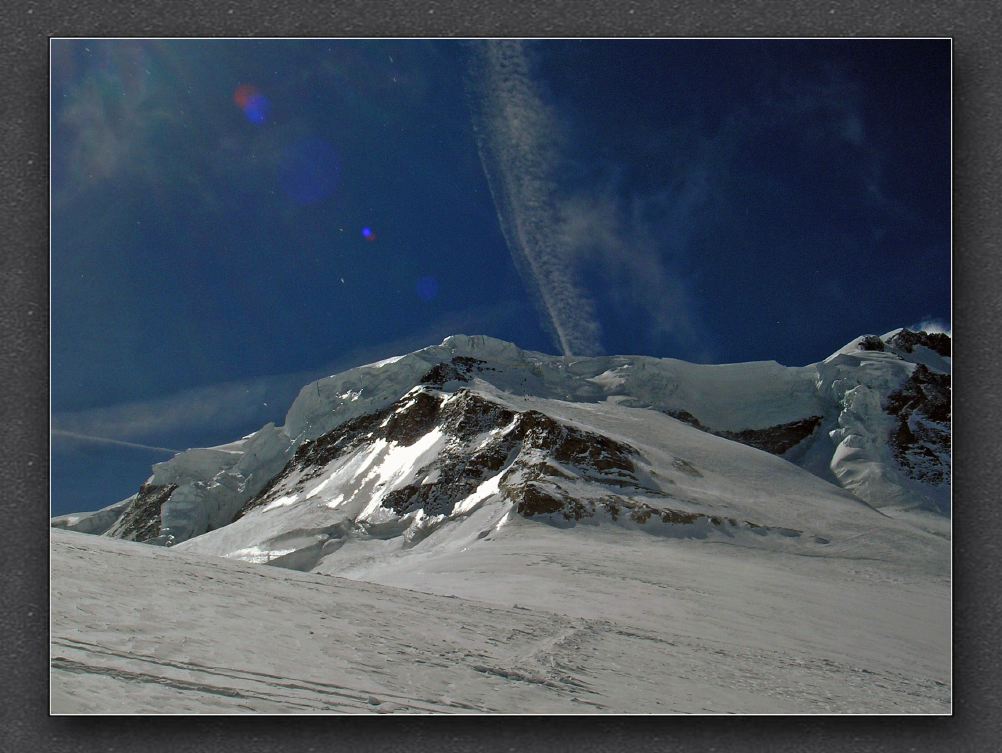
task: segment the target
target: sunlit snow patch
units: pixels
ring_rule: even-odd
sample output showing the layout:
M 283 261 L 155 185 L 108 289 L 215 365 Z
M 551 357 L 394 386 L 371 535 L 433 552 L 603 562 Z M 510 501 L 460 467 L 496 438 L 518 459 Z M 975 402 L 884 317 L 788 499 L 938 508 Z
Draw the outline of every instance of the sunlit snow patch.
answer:
M 291 505 L 298 501 L 299 497 L 298 494 L 293 494 L 280 497 L 267 504 L 261 511 L 264 512 L 280 507 Z
M 397 362 L 405 356 L 401 355 L 399 356 L 395 356 L 365 365 L 370 368 L 379 368 Z
M 499 491 L 499 485 L 502 473 L 499 473 L 482 482 L 473 493 L 458 503 L 454 508 L 454 513 L 459 514 L 469 512 L 476 508 L 479 504 L 492 495 Z
M 411 445 L 403 446 L 395 443 L 389 444 L 389 450 L 381 463 L 372 470 L 366 480 L 374 474 L 377 475 L 376 492 L 359 516 L 359 520 L 370 520 L 382 517 L 380 510 L 395 516 L 392 511 L 382 509 L 383 495 L 395 484 L 402 481 L 421 465 L 420 461 L 426 453 L 433 453 L 445 436 L 442 430 L 436 427 Z
M 271 550 L 265 549 L 257 546 L 253 546 L 231 552 L 225 556 L 229 558 L 240 560 L 255 564 L 261 564 L 266 563 L 273 559 L 292 553 L 295 549 Z
M 621 369 L 615 369 L 613 370 L 608 370 L 594 377 L 587 379 L 588 382 L 594 383 L 608 390 L 618 387 L 626 383 L 626 378 L 620 373 Z

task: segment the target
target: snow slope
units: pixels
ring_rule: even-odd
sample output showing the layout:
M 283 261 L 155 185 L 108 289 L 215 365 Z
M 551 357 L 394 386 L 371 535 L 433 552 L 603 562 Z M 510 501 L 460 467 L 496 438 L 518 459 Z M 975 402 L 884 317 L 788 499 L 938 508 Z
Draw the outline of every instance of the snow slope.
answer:
M 450 561 L 411 565 L 389 578 L 399 585 L 384 585 L 245 563 L 60 530 L 52 531 L 52 653 L 51 708 L 54 713 L 348 712 L 355 713 L 454 713 L 947 712 L 949 708 L 949 596 L 942 577 L 902 572 L 864 559 L 820 560 L 761 551 L 751 558 L 735 548 L 708 547 L 697 541 L 638 536 L 627 547 L 606 528 L 590 526 L 575 533 L 522 520 L 504 534 L 519 545 Z M 528 540 L 513 529 L 530 526 L 538 535 Z
M 660 537 L 684 537 L 822 557 L 865 556 L 914 561 L 918 567 L 944 561 L 946 542 L 879 512 L 849 494 L 779 457 L 699 430 L 656 411 L 625 407 L 618 401 L 583 403 L 514 397 L 479 381 L 454 393 L 420 386 L 373 419 L 337 430 L 304 450 L 236 522 L 176 545 L 178 549 L 303 569 L 337 572 L 340 563 L 357 556 L 388 558 L 413 549 L 446 551 L 458 545 L 484 548 L 491 532 L 516 517 L 531 518 L 537 526 L 579 527 L 596 523 Z M 607 440 L 603 455 L 571 455 L 566 448 L 579 436 L 583 449 Z
M 121 517 L 126 510 L 135 500 L 137 495 L 134 495 L 94 512 L 77 513 L 53 517 L 50 522 L 52 527 L 99 535 L 107 532 Z

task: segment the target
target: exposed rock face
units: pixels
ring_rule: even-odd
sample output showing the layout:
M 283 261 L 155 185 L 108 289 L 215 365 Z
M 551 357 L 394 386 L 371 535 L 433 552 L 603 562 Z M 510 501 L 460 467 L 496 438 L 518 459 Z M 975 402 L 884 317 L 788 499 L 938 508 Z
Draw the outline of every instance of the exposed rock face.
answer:
M 901 388 L 889 396 L 883 409 L 897 421 L 888 439 L 898 462 L 911 478 L 937 484 L 948 481 L 950 474 L 949 458 L 950 450 L 950 396 L 950 375 L 934 372 L 922 365 L 918 365 Z
M 764 533 L 781 530 L 786 535 L 798 535 L 803 532 L 792 529 L 776 529 L 746 521 L 739 521 L 732 517 L 714 516 L 664 507 L 658 507 L 630 498 L 612 495 L 599 500 L 577 499 L 543 487 L 539 484 L 530 482 L 519 487 L 505 487 L 516 498 L 515 511 L 527 518 L 548 515 L 557 515 L 567 521 L 579 521 L 605 513 L 614 521 L 624 518 L 640 525 L 656 522 L 668 525 L 690 525 L 704 524 L 719 528 L 729 527 L 734 528 L 744 527 Z
M 924 346 L 944 357 L 950 357 L 952 348 L 951 338 L 943 333 L 914 332 L 907 329 L 903 329 L 888 339 L 888 344 L 907 353 L 913 352 L 915 346 Z
M 452 440 L 432 464 L 422 469 L 413 483 L 389 492 L 382 501 L 382 506 L 402 516 L 420 509 L 430 516 L 451 514 L 457 503 L 471 495 L 485 479 L 497 473 L 512 462 L 520 447 L 519 426 L 515 412 L 463 390 L 443 407 L 439 428 Z M 501 435 L 505 427 L 509 427 L 508 431 Z
M 133 541 L 150 541 L 161 534 L 161 507 L 169 498 L 172 492 L 177 488 L 175 484 L 166 485 L 144 484 L 140 489 L 137 498 L 127 509 L 120 519 L 107 531 L 106 535 Z
M 380 506 L 400 517 L 421 511 L 427 518 L 462 513 L 464 501 L 498 493 L 511 503 L 514 514 L 560 525 L 601 518 L 642 527 L 685 526 L 701 535 L 710 530 L 748 529 L 763 534 L 776 531 L 786 536 L 799 536 L 801 531 L 771 528 L 729 517 L 709 515 L 668 506 L 673 498 L 641 467 L 645 461 L 638 449 L 620 441 L 564 423 L 536 410 L 519 411 L 464 388 L 452 394 L 421 387 L 386 409 L 354 420 L 304 445 L 271 484 L 240 511 L 239 517 L 282 496 L 297 493 L 340 458 L 380 442 L 406 448 L 436 432 L 448 439 L 430 462 L 418 469 L 411 482 L 384 493 Z M 702 472 L 686 459 L 675 457 L 672 469 L 689 477 L 702 478 Z M 596 497 L 594 489 L 606 490 Z M 660 500 L 656 505 L 644 500 Z
M 762 429 L 752 429 L 735 432 L 714 432 L 718 435 L 777 455 L 782 455 L 805 439 L 813 434 L 822 421 L 822 416 L 812 416 L 805 419 Z
M 452 381 L 469 382 L 472 375 L 485 371 L 495 371 L 489 367 L 485 361 L 467 356 L 454 356 L 449 363 L 444 362 L 436 365 L 421 377 L 420 384 L 440 386 Z
M 859 349 L 863 351 L 874 351 L 881 352 L 885 351 L 885 345 L 883 341 L 879 336 L 873 335 L 866 335 L 860 339 Z
M 543 495 L 532 480 L 544 478 L 585 479 L 598 481 L 606 485 L 642 487 L 634 474 L 635 466 L 633 458 L 640 455 L 635 449 L 606 437 L 563 424 L 537 411 L 515 412 L 465 391 L 457 398 L 449 401 L 443 411 L 442 429 L 456 439 L 414 484 L 391 492 L 382 503 L 401 515 L 421 509 L 428 515 L 450 514 L 456 504 L 473 493 L 485 479 L 508 468 L 500 487 L 512 497 L 530 498 Z M 484 433 L 496 433 L 471 454 L 466 448 Z M 530 515 L 529 510 L 516 507 L 521 514 Z
M 668 415 L 706 432 L 778 455 L 783 454 L 813 434 L 822 421 L 822 416 L 811 416 L 805 419 L 760 429 L 746 429 L 738 431 L 718 431 L 704 425 L 688 411 L 678 410 L 676 411 L 665 411 Z
M 457 503 L 472 494 L 484 480 L 506 468 L 517 469 L 524 488 L 530 480 L 547 476 L 599 480 L 604 484 L 645 488 L 634 475 L 636 449 L 603 436 L 563 424 L 538 411 L 517 412 L 462 388 L 451 396 L 426 390 L 412 392 L 387 409 L 349 421 L 341 427 L 301 446 L 292 460 L 264 490 L 242 508 L 235 519 L 272 499 L 280 486 L 283 494 L 290 489 L 281 483 L 294 474 L 299 475 L 294 489 L 300 489 L 333 461 L 365 444 L 380 440 L 407 447 L 436 428 L 451 439 L 433 463 L 419 471 L 413 483 L 387 493 L 381 504 L 401 516 L 419 509 L 430 515 L 450 514 Z M 514 481 L 506 489 L 516 491 Z
M 713 433 L 710 429 L 702 424 L 699 420 L 689 412 L 685 410 L 665 410 L 664 412 L 674 418 L 690 425 L 696 428 Z

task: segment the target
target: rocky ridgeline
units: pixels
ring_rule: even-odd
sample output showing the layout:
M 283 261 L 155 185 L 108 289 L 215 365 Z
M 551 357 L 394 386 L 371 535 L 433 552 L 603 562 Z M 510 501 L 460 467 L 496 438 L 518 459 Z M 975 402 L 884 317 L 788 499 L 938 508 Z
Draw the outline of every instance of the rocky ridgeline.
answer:
M 561 423 L 536 410 L 519 412 L 465 389 L 449 394 L 426 386 L 409 393 L 387 409 L 354 419 L 303 446 L 273 482 L 239 511 L 237 518 L 283 494 L 300 490 L 334 461 L 380 439 L 406 448 L 436 428 L 451 440 L 431 464 L 419 470 L 413 483 L 388 493 L 382 505 L 402 515 L 420 509 L 429 515 L 449 514 L 456 503 L 470 495 L 486 479 L 504 469 L 518 469 L 524 476 L 522 488 L 538 477 L 568 475 L 612 485 L 646 488 L 634 475 L 637 450 L 613 439 Z M 295 475 L 297 479 L 293 486 L 284 483 Z
M 951 337 L 944 333 L 928 333 L 924 331 L 917 332 L 906 329 L 902 329 L 887 339 L 887 344 L 908 353 L 913 353 L 916 346 L 923 346 L 944 357 L 951 357 L 952 349 Z
M 688 512 L 668 505 L 647 509 L 632 496 L 665 494 L 649 473 L 637 471 L 643 463 L 637 449 L 607 436 L 558 421 L 537 410 L 518 411 L 482 393 L 522 395 L 587 404 L 616 399 L 623 407 L 658 410 L 705 432 L 781 456 L 835 482 L 872 505 L 917 505 L 941 512 L 948 509 L 950 470 L 950 336 L 903 330 L 858 338 L 824 361 L 804 367 L 787 367 L 771 362 L 712 366 L 634 356 L 570 359 L 523 351 L 511 344 L 483 337 L 453 336 L 437 346 L 343 372 L 304 387 L 281 427 L 270 425 L 229 445 L 190 450 L 154 467 L 154 474 L 133 497 L 97 513 L 54 518 L 53 525 L 151 543 L 174 544 L 227 525 L 257 508 L 297 491 L 334 461 L 379 440 L 406 448 L 437 427 L 450 441 L 406 486 L 389 490 L 377 503 L 400 517 L 419 510 L 429 516 L 447 515 L 489 478 L 499 475 L 499 488 L 521 516 L 579 520 L 600 514 L 642 522 L 653 518 L 689 524 Z M 700 473 L 678 457 L 673 471 Z
M 738 431 L 715 430 L 706 426 L 688 411 L 680 410 L 666 410 L 665 413 L 703 431 L 778 455 L 782 455 L 813 435 L 824 419 L 820 416 L 811 416 L 803 419 L 760 429 L 746 429 Z
M 949 480 L 951 439 L 951 395 L 950 374 L 935 373 L 923 365 L 918 365 L 901 388 L 890 395 L 884 408 L 896 421 L 890 435 L 890 444 L 897 460 L 911 478 L 929 483 L 940 484 Z
M 799 530 L 769 528 L 749 521 L 697 513 L 642 501 L 638 495 L 670 502 L 670 497 L 639 465 L 644 461 L 640 451 L 626 443 L 558 421 L 536 410 L 518 411 L 463 388 L 450 395 L 428 386 L 413 391 L 383 411 L 360 417 L 304 445 L 272 483 L 238 512 L 239 518 L 286 495 L 302 492 L 308 483 L 321 475 L 332 463 L 381 440 L 404 448 L 438 429 L 449 441 L 433 461 L 418 470 L 412 482 L 386 493 L 381 505 L 401 517 L 421 510 L 426 516 L 449 516 L 489 478 L 501 474 L 496 488 L 512 505 L 513 511 L 526 518 L 544 517 L 554 520 L 579 521 L 600 516 L 637 525 L 710 526 L 722 529 L 743 528 L 762 534 L 776 530 L 788 536 L 800 536 Z M 692 476 L 701 476 L 700 471 L 683 458 L 674 458 L 673 470 Z M 602 493 L 580 494 L 581 482 Z

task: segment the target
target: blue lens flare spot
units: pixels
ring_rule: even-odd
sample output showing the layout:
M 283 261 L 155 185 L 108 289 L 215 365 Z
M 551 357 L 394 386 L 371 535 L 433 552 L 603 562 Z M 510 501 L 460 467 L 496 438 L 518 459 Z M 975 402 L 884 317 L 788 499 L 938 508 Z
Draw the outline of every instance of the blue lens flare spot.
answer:
M 257 95 L 250 98 L 247 105 L 244 109 L 244 113 L 248 120 L 255 124 L 261 124 L 266 121 L 270 108 L 270 103 L 268 99 L 262 95 Z
M 334 148 L 327 142 L 318 138 L 309 138 L 287 148 L 280 158 L 278 178 L 283 191 L 298 204 L 309 205 L 319 203 L 333 194 L 339 184 L 340 165 Z
M 361 233 L 362 237 L 367 241 L 372 242 L 376 240 L 376 233 L 369 227 L 363 227 Z
M 431 276 L 425 276 L 420 278 L 416 286 L 416 290 L 419 297 L 425 302 L 429 302 L 437 297 L 439 290 L 439 285 L 437 280 Z

